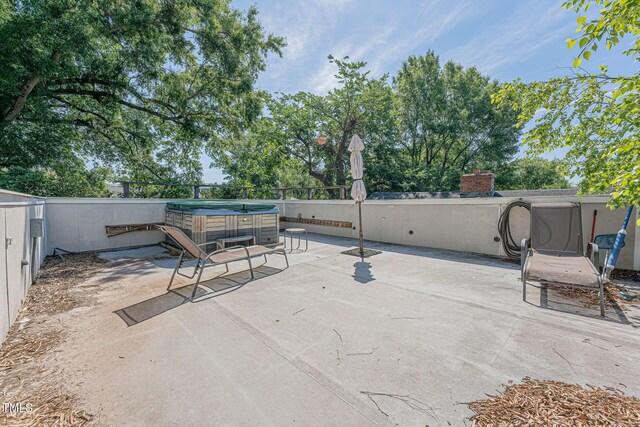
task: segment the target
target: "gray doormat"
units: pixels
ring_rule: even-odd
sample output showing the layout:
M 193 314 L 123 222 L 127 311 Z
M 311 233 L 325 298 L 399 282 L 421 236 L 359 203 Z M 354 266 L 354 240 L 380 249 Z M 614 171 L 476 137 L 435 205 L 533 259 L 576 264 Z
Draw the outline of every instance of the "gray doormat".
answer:
M 364 249 L 362 254 L 360 254 L 359 248 L 356 248 L 340 252 L 343 254 L 355 256 L 363 258 L 366 258 L 382 253 L 381 251 L 369 249 Z

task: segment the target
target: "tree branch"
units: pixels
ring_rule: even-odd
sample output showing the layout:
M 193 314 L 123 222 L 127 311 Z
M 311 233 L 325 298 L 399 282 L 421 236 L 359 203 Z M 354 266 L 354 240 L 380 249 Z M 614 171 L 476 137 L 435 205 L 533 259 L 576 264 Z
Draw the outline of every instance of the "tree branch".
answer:
M 16 119 L 26 104 L 28 98 L 33 90 L 44 78 L 40 75 L 36 75 L 27 81 L 22 87 L 20 93 L 13 106 L 0 120 L 0 123 L 9 123 Z M 51 61 L 58 63 L 60 56 L 60 51 L 54 51 L 51 56 Z
M 109 98 L 114 102 L 145 113 L 149 114 L 167 121 L 173 122 L 177 124 L 184 124 L 184 119 L 190 116 L 184 115 L 180 115 L 170 116 L 146 107 L 122 99 L 110 92 L 84 89 L 65 88 L 63 89 L 52 90 L 53 93 L 61 95 L 83 95 L 90 96 L 97 100 L 101 100 L 103 98 Z

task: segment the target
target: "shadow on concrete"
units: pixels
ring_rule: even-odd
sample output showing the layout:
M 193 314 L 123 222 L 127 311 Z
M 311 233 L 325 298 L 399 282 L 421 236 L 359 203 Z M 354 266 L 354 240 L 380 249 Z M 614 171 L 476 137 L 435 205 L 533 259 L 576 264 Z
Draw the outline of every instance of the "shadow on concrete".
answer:
M 365 284 L 375 280 L 371 271 L 371 263 L 367 262 L 361 257 L 361 261 L 354 263 L 355 272 L 352 276 L 356 281 Z
M 108 271 L 100 275 L 96 282 L 99 284 L 108 284 L 115 280 L 126 279 L 131 279 L 132 276 L 137 277 L 143 277 L 155 271 L 156 267 L 154 264 L 152 259 L 142 258 L 137 259 L 130 259 L 120 260 L 116 262 L 109 262 L 105 265 L 108 267 Z M 173 264 L 175 265 L 175 260 Z
M 624 311 L 614 299 L 608 297 L 606 290 L 605 297 L 606 305 L 604 318 L 600 317 L 599 305 L 592 305 L 586 304 L 584 300 L 579 298 L 573 299 L 567 297 L 563 295 L 556 289 L 548 286 L 528 283 L 527 287 L 531 286 L 540 290 L 540 301 L 538 306 L 528 300 L 525 302 L 533 306 L 552 311 L 562 312 L 576 315 L 584 317 L 594 318 L 615 323 L 629 325 L 635 328 L 640 327 L 640 323 L 634 317 L 628 318 Z
M 161 295 L 146 300 L 118 310 L 114 311 L 128 326 L 133 326 L 185 304 L 190 302 L 190 298 L 193 291 L 194 283 L 180 287 L 174 288 Z M 243 271 L 226 275 L 221 275 L 205 281 L 201 281 L 193 302 L 198 303 L 239 289 L 250 282 L 281 272 L 283 270 L 263 265 L 253 269 L 256 278 L 252 279 L 249 271 Z
M 515 263 L 505 259 L 486 255 L 467 252 L 462 252 L 418 246 L 402 245 L 365 240 L 365 247 L 369 249 L 423 257 L 462 263 L 497 267 L 512 270 L 519 270 L 519 263 Z M 358 246 L 358 240 L 353 238 L 334 236 L 326 236 L 309 232 L 309 241 L 323 243 L 347 248 Z

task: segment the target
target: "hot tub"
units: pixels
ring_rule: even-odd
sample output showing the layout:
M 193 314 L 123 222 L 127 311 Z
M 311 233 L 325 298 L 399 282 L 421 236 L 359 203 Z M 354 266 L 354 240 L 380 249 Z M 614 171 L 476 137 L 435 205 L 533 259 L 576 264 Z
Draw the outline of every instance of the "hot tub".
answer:
M 279 238 L 279 210 L 275 205 L 269 204 L 245 203 L 217 201 L 185 201 L 186 202 L 168 202 L 165 209 L 165 224 L 179 228 L 197 244 L 202 244 L 208 242 L 215 242 L 216 239 L 232 237 L 243 235 L 254 235 L 256 243 L 261 245 L 277 243 Z M 215 250 L 217 246 L 213 243 L 203 248 L 208 252 Z

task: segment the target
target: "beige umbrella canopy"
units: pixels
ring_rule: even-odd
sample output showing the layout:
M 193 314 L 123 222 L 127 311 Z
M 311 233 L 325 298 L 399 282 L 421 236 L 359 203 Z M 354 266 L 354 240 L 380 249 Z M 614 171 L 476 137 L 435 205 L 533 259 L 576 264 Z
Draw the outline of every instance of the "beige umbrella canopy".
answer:
M 350 155 L 351 171 L 352 177 L 354 181 L 352 186 L 351 193 L 352 198 L 357 202 L 362 202 L 365 200 L 367 195 L 365 186 L 362 180 L 363 176 L 363 161 L 361 152 L 364 150 L 364 144 L 358 135 L 354 135 L 351 140 L 348 150 L 352 153 Z
M 363 242 L 362 217 L 362 210 L 361 206 L 367 195 L 365 186 L 363 180 L 363 161 L 361 152 L 364 150 L 364 144 L 358 135 L 354 135 L 351 140 L 348 149 L 351 153 L 350 155 L 351 171 L 353 182 L 351 192 L 351 196 L 356 202 L 358 206 L 359 218 L 359 248 L 361 257 L 364 253 Z

